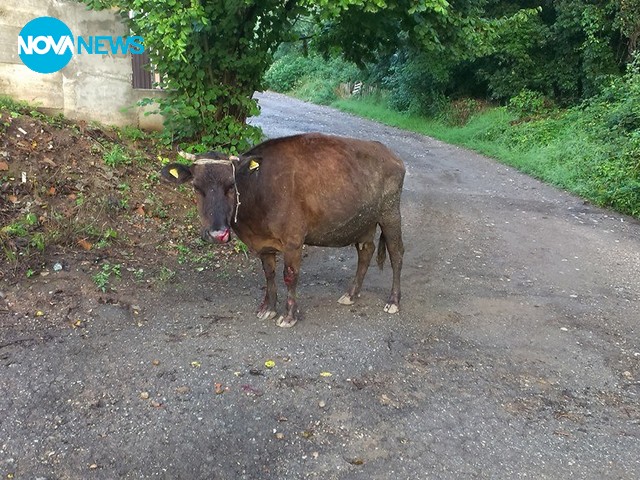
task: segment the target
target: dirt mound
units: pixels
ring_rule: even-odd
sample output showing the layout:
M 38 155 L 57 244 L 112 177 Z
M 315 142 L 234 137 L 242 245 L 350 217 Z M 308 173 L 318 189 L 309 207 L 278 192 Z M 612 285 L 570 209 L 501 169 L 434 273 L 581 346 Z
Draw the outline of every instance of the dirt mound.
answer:
M 229 256 L 234 253 L 234 246 L 214 248 L 197 240 L 197 215 L 189 187 L 176 188 L 162 183 L 158 172 L 163 162 L 176 156 L 154 138 L 134 128 L 116 129 L 44 115 L 33 108 L 4 99 L 0 105 L 0 292 L 34 277 L 53 275 L 66 278 L 79 293 L 108 296 L 127 290 L 131 284 L 150 285 L 169 281 L 177 268 L 186 264 L 207 267 L 217 255 Z M 39 295 L 27 283 L 26 288 L 12 304 L 15 311 L 20 304 L 23 309 L 34 310 Z

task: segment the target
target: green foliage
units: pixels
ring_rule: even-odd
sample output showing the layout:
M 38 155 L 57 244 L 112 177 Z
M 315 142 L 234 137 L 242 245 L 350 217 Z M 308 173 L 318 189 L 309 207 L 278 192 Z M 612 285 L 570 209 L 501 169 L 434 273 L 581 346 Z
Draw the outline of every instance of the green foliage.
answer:
M 443 57 L 417 52 L 406 52 L 394 56 L 387 75 L 382 79 L 382 84 L 389 93 L 388 100 L 389 106 L 395 110 L 424 115 L 435 115 L 441 112 L 446 100 L 443 92 L 448 79 L 449 73 L 446 63 L 446 59 L 440 61 Z
M 109 263 L 104 263 L 96 274 L 92 276 L 92 280 L 100 291 L 105 292 L 111 289 L 111 283 L 114 277 L 119 279 L 121 276 L 121 265 L 117 264 L 113 265 Z
M 554 110 L 539 111 L 541 96 L 530 92 L 520 96 L 517 113 L 503 107 L 481 110 L 473 115 L 463 127 L 453 128 L 448 124 L 414 115 L 401 114 L 369 101 L 343 100 L 334 104 L 343 109 L 396 126 L 432 136 L 448 142 L 462 145 L 495 157 L 531 175 L 580 195 L 599 205 L 610 207 L 627 214 L 640 217 L 640 74 L 637 64 L 633 63 L 624 77 L 613 80 L 596 96 L 583 104 L 564 111 Z M 527 122 L 515 121 L 523 113 L 535 113 Z
M 169 268 L 165 266 L 162 266 L 158 274 L 158 280 L 162 283 L 167 283 L 172 280 L 173 280 L 176 275 L 176 272 Z
M 337 99 L 336 91 L 340 83 L 352 82 L 357 80 L 363 76 L 359 69 L 354 64 L 339 57 L 326 60 L 317 54 L 313 54 L 306 57 L 295 51 L 282 56 L 270 67 L 265 76 L 265 82 L 268 88 L 281 92 L 290 92 L 300 98 L 320 104 L 329 104 Z
M 248 257 L 249 251 L 249 247 L 240 240 L 236 238 L 233 243 L 233 246 L 234 252 L 239 254 L 241 253 L 245 255 L 245 257 Z
M 121 145 L 117 144 L 112 144 L 110 149 L 106 150 L 103 155 L 103 159 L 106 165 L 112 168 L 116 168 L 121 166 L 130 164 L 131 160 L 128 153 Z
M 519 118 L 533 117 L 545 113 L 549 108 L 548 102 L 546 101 L 544 96 L 540 93 L 526 89 L 522 89 L 518 94 L 510 99 L 507 106 L 509 111 L 515 114 Z
M 295 3 L 288 2 L 284 4 L 275 0 L 261 1 L 229 1 L 178 2 L 174 0 L 157 0 L 151 9 L 147 0 L 85 0 L 91 8 L 117 8 L 134 33 L 143 37 L 153 65 L 160 74 L 160 86 L 166 90 L 166 95 L 158 100 L 158 111 L 165 116 L 165 138 L 170 142 L 203 144 L 203 148 L 213 148 L 236 152 L 244 149 L 261 136 L 258 128 L 244 124 L 246 118 L 258 113 L 256 102 L 251 98 L 255 90 L 260 89 L 262 76 L 270 62 L 270 54 L 289 27 L 297 12 Z
M 123 126 L 119 131 L 120 136 L 132 141 L 142 140 L 148 137 L 148 134 L 140 129 L 132 126 Z
M 4 226 L 0 230 L 0 248 L 4 254 L 4 256 L 10 263 L 16 261 L 19 255 L 26 256 L 30 254 L 31 248 L 41 252 L 45 250 L 46 246 L 47 240 L 41 230 L 41 226 L 37 216 L 33 213 L 28 213 L 23 217 Z
M 272 90 L 280 92 L 288 92 L 301 83 L 302 79 L 310 73 L 310 68 L 313 63 L 313 59 L 294 54 L 282 57 L 273 63 L 265 75 L 265 83 L 266 87 Z

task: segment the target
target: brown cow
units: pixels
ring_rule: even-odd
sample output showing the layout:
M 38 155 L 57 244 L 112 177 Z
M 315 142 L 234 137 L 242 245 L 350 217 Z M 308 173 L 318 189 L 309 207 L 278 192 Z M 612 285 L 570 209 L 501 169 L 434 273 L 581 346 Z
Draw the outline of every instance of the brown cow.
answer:
M 355 244 L 358 255 L 357 273 L 349 291 L 339 299 L 339 303 L 350 305 L 358 295 L 375 249 L 374 240 L 377 224 L 381 229 L 377 258 L 381 269 L 388 250 L 393 272 L 392 290 L 383 311 L 390 313 L 398 313 L 400 298 L 400 276 L 404 251 L 401 233 L 400 199 L 405 171 L 403 162 L 381 143 L 313 133 L 267 140 L 239 157 L 228 157 L 215 153 L 200 155 L 190 168 L 177 163 L 166 165 L 162 171 L 163 177 L 175 183 L 191 182 L 196 193 L 204 240 L 224 243 L 230 241 L 230 228 L 261 259 L 266 279 L 266 295 L 257 312 L 259 319 L 270 319 L 276 316 L 277 290 L 275 282 L 276 252 L 284 255 L 284 281 L 288 290 L 287 313 L 275 322 L 282 327 L 292 327 L 297 321 L 296 291 L 303 245 L 339 247 Z

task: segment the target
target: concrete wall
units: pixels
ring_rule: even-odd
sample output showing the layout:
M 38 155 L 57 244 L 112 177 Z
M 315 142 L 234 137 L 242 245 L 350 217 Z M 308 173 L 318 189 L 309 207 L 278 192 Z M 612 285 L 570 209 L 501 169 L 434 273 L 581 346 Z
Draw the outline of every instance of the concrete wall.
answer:
M 159 129 L 162 125 L 162 119 L 159 115 L 144 116 L 141 108 L 136 106 L 136 102 L 142 98 L 163 95 L 159 90 L 134 90 L 131 85 L 132 68 L 130 54 L 100 55 L 74 54 L 68 65 L 58 72 L 50 74 L 40 74 L 32 71 L 23 64 L 18 56 L 17 38 L 22 27 L 31 19 L 41 16 L 50 16 L 60 19 L 69 27 L 75 36 L 102 35 L 116 36 L 129 35 L 128 30 L 113 11 L 89 11 L 85 5 L 72 0 L 4 0 L 0 5 L 0 93 L 38 105 L 41 109 L 50 113 L 63 113 L 67 118 L 98 121 L 107 124 L 120 126 L 131 125 L 147 129 Z

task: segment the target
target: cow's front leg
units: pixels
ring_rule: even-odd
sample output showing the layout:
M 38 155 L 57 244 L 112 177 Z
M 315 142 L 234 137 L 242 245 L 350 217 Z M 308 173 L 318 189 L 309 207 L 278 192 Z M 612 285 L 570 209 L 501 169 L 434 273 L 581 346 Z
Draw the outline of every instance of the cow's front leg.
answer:
M 266 280 L 265 298 L 259 307 L 257 313 L 257 317 L 262 320 L 268 320 L 274 318 L 277 314 L 276 310 L 277 298 L 277 289 L 275 280 L 276 257 L 275 253 L 264 253 L 260 255 Z
M 286 316 L 282 316 L 276 321 L 276 325 L 283 327 L 293 327 L 297 321 L 298 307 L 296 297 L 296 293 L 301 261 L 302 247 L 293 250 L 287 250 L 284 254 L 284 281 L 287 287 L 287 311 Z

